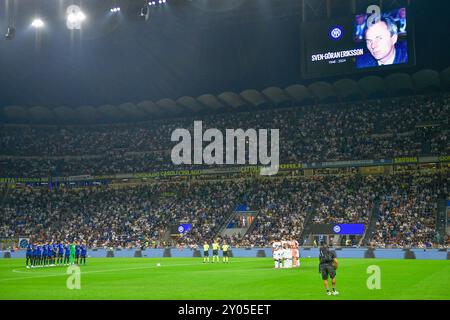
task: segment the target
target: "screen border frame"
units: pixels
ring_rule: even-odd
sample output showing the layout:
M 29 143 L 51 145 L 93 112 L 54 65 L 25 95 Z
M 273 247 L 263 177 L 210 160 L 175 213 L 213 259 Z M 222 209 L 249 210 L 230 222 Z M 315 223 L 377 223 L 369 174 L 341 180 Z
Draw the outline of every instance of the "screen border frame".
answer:
M 414 68 L 417 66 L 416 55 L 416 43 L 415 39 L 416 35 L 416 11 L 412 5 L 407 5 L 398 7 L 382 10 L 382 12 L 386 12 L 402 8 L 406 8 L 408 17 L 408 29 L 407 33 L 408 51 L 408 63 L 384 66 L 371 67 L 367 68 L 357 68 L 350 70 L 347 72 L 338 72 L 330 74 L 316 75 L 311 75 L 307 73 L 307 46 L 305 37 L 302 35 L 311 30 L 309 30 L 304 26 L 311 22 L 300 22 L 300 78 L 304 80 L 309 80 L 329 78 L 336 78 L 346 76 L 368 74 L 372 75 L 385 72 L 391 72 L 397 70 L 404 70 Z M 318 21 L 314 21 L 314 23 L 326 23 L 330 25 L 336 25 L 337 20 L 345 18 L 349 16 L 342 16 L 329 19 L 325 19 Z M 355 13 L 350 16 L 353 20 L 358 13 Z

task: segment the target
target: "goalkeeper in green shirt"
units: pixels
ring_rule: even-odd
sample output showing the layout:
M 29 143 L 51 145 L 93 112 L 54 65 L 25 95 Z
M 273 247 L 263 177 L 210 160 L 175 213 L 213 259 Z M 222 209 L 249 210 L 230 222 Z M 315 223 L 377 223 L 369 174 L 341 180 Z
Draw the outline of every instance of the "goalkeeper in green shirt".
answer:
M 69 261 L 70 265 L 74 265 L 75 259 L 75 244 L 74 242 L 70 244 L 70 259 Z

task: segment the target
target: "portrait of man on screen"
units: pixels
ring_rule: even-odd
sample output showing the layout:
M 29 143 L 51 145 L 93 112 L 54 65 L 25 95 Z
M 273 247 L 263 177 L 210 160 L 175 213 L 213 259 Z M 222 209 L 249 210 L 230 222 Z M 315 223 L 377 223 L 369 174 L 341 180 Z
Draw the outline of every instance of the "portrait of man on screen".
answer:
M 408 49 L 406 39 L 400 41 L 400 32 L 396 20 L 389 14 L 383 14 L 374 24 L 367 23 L 364 35 L 364 39 L 366 46 L 365 54 L 356 59 L 357 68 L 367 68 L 388 65 L 392 65 L 408 63 Z

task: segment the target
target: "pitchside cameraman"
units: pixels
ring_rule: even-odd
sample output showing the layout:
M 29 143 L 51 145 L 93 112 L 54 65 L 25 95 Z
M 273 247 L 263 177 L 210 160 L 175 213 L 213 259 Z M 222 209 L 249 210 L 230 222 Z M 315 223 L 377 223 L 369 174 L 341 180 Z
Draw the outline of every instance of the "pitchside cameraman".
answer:
M 323 241 L 321 244 L 319 258 L 320 262 L 319 267 L 319 272 L 321 273 L 325 288 L 326 288 L 326 295 L 337 295 L 340 293 L 336 289 L 336 270 L 338 266 L 337 257 L 335 251 L 330 250 L 330 248 Z M 332 293 L 330 293 L 328 281 L 329 276 L 332 280 Z

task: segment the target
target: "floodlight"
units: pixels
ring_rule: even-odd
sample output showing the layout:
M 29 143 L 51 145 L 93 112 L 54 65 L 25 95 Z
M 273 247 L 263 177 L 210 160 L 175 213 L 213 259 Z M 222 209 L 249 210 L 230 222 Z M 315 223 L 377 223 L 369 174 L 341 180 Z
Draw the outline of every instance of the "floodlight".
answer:
M 35 28 L 41 28 L 44 26 L 44 22 L 41 19 L 37 18 L 33 20 L 31 26 Z

